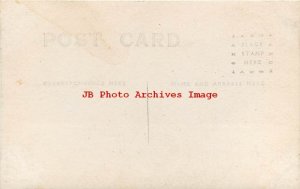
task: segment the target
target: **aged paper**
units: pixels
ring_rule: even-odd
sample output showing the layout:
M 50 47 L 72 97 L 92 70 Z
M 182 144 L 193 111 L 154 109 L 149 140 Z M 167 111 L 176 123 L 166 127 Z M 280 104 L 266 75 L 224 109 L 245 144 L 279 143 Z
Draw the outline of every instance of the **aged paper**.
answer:
M 0 189 L 131 189 L 135 188 L 154 189 L 166 188 L 187 189 L 300 189 L 300 91 L 299 48 L 300 6 L 299 2 L 156 2 L 44 1 L 2 0 L 1 5 L 1 146 Z

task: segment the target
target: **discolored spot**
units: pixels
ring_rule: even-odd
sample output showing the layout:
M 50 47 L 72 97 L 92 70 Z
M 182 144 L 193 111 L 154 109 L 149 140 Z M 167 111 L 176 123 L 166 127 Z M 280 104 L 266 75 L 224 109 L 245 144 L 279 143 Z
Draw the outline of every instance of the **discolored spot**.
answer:
M 19 86 L 24 84 L 24 82 L 20 79 L 16 81 L 17 85 L 19 85 Z

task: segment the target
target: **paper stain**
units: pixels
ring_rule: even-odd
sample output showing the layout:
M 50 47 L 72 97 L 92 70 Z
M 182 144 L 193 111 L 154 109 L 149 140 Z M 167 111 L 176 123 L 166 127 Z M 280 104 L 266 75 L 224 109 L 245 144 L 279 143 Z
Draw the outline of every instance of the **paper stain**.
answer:
M 23 80 L 20 79 L 16 81 L 17 85 L 21 86 L 22 85 L 24 84 Z

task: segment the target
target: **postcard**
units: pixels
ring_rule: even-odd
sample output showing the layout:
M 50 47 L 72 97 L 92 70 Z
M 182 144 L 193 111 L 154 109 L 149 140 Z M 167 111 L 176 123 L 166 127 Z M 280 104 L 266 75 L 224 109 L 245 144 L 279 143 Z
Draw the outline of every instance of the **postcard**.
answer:
M 55 1 L 1 0 L 1 69 L 0 189 L 161 189 L 165 188 L 174 189 L 295 189 L 300 187 L 300 32 L 300 5 L 299 1 L 131 1 Z

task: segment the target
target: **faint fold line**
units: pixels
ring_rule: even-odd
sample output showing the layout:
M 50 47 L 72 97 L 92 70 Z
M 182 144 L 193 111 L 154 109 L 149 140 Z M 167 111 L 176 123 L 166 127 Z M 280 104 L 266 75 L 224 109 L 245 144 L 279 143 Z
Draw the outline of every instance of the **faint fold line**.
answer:
M 146 100 L 147 104 L 146 102 L 147 106 L 147 139 L 149 145 L 150 142 L 150 131 L 149 116 L 149 102 L 148 95 L 147 96 Z M 147 93 L 148 94 L 148 81 L 146 85 Z

